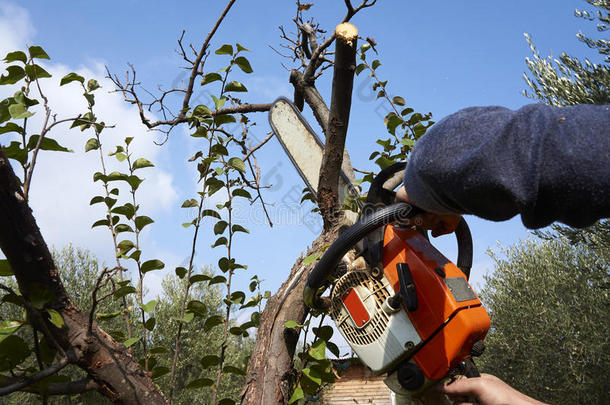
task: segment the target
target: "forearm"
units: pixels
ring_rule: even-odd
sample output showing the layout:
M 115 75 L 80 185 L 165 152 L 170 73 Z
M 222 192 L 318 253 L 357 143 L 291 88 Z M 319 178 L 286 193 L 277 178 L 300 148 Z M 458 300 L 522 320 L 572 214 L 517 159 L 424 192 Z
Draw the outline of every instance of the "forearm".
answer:
M 421 208 L 438 213 L 474 214 L 492 220 L 504 220 L 520 213 L 526 227 L 535 228 L 559 221 L 575 226 L 586 226 L 600 218 L 610 216 L 610 107 L 593 105 L 558 108 L 539 104 L 526 106 L 516 112 L 500 107 L 477 107 L 465 109 L 440 121 L 419 141 L 411 155 L 405 176 L 405 186 L 410 199 Z

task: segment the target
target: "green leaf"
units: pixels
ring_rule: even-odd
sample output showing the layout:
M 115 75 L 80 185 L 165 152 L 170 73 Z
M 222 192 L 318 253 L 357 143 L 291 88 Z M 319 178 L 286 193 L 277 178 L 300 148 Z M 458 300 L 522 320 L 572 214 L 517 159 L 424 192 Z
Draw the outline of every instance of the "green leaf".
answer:
M 40 65 L 35 64 L 29 65 L 29 64 L 25 66 L 25 71 L 28 78 L 32 80 L 44 78 L 48 78 L 53 77 L 46 70 L 39 66 Z
M 24 323 L 23 321 L 9 320 L 5 320 L 1 322 L 0 323 L 0 342 L 2 342 L 5 338 L 9 336 L 19 329 Z
M 11 65 L 6 68 L 8 74 L 0 76 L 0 85 L 14 84 L 24 78 L 26 74 L 24 69 L 19 66 Z
M 61 329 L 64 324 L 64 321 L 61 315 L 56 310 L 52 309 L 46 309 L 46 311 L 50 317 L 49 321 L 56 327 Z
M 46 59 L 51 59 L 41 46 L 30 46 L 28 50 L 31 58 Z
M 211 279 L 210 278 L 209 284 L 210 286 L 215 284 L 222 283 L 226 283 L 227 281 L 227 279 L 223 276 L 219 276 L 221 275 L 217 276 L 216 276 Z
M 198 138 L 203 137 L 203 138 L 207 138 L 208 137 L 208 133 L 207 128 L 203 126 L 199 126 L 194 133 L 190 134 L 190 136 Z M 199 157 L 202 157 L 202 152 L 198 151 L 193 157 L 189 158 L 190 162 L 195 160 Z
M 21 143 L 13 140 L 8 147 L 4 147 L 4 151 L 7 157 L 18 161 L 23 164 L 25 164 L 27 160 L 27 152 L 25 149 L 21 149 Z
M 234 55 L 233 54 L 233 49 L 232 45 L 228 44 L 225 44 L 223 45 L 214 52 L 219 55 L 224 54 Z
M 211 111 L 207 106 L 203 105 L 197 105 L 193 111 L 192 115 L 196 117 L 210 117 L 211 115 Z
M 111 212 L 117 214 L 124 215 L 127 219 L 131 219 L 135 213 L 135 209 L 133 205 L 131 203 L 127 203 L 124 205 L 113 208 Z M 137 224 L 136 222 L 136 227 L 138 227 Z
M 87 90 L 91 92 L 99 88 L 100 88 L 100 86 L 98 82 L 94 79 L 90 79 L 87 83 Z
M 299 384 L 294 390 L 292 395 L 288 403 L 291 404 L 296 402 L 304 398 L 304 394 L 303 390 Z
M 239 66 L 242 71 L 246 73 L 251 73 L 253 72 L 252 68 L 248 59 L 242 56 L 240 56 L 235 59 L 235 63 Z
M 300 327 L 303 325 L 299 325 L 296 321 L 292 320 L 288 320 L 290 321 L 286 321 L 284 325 L 287 328 L 293 328 Z
M 60 86 L 62 86 L 71 82 L 76 81 L 81 82 L 79 83 L 84 83 L 84 78 L 81 76 L 73 72 L 66 74 L 60 81 Z
M 149 352 L 151 354 L 161 354 L 168 353 L 169 351 L 166 347 L 158 346 L 150 349 Z
M 97 139 L 95 138 L 91 138 L 86 142 L 85 147 L 85 152 L 87 152 L 91 150 L 95 150 L 99 149 L 100 145 Z
M 121 310 L 110 313 L 97 313 L 96 315 L 97 319 L 103 320 L 107 320 L 112 319 L 117 316 L 121 314 L 122 312 Z
M 177 276 L 181 279 L 186 275 L 187 271 L 187 269 L 183 267 L 176 267 L 175 272 Z
M 242 291 L 235 291 L 230 295 L 230 299 L 233 303 L 238 304 L 242 304 L 245 300 L 245 293 Z
M 120 251 L 120 253 L 124 255 L 125 254 L 135 247 L 134 243 L 132 241 L 128 240 L 124 240 L 120 242 L 119 241 L 118 247 Z
M 139 158 L 135 160 L 132 166 L 133 170 L 149 167 L 154 167 L 154 164 L 148 160 L 144 158 Z
M 12 119 L 22 119 L 30 117 L 34 115 L 34 113 L 27 111 L 27 106 L 23 104 L 12 104 L 8 106 L 8 111 Z
M 220 362 L 219 356 L 215 355 L 206 355 L 201 359 L 200 363 L 203 368 L 208 368 L 213 366 L 217 366 Z
M 246 375 L 245 371 L 237 367 L 229 365 L 227 365 L 223 367 L 223 372 L 229 373 L 237 375 Z
M 0 134 L 14 132 L 16 132 L 20 134 L 23 134 L 23 128 L 15 123 L 11 122 L 9 122 L 4 126 L 0 127 Z
M 129 225 L 125 224 L 118 224 L 115 228 L 115 232 L 116 234 L 124 232 L 133 232 L 133 230 Z
M 0 259 L 0 276 L 10 276 L 14 275 L 14 274 L 8 261 L 9 260 L 4 259 Z
M 219 237 L 211 247 L 213 247 L 212 248 L 223 245 L 227 245 L 228 243 L 228 241 L 226 237 L 220 237 L 220 239 Z
M 225 322 L 222 316 L 218 315 L 214 315 L 208 318 L 207 318 L 203 326 L 203 328 L 205 332 L 209 332 L 210 330 L 216 326 L 221 324 Z
M 221 219 L 220 213 L 219 215 L 215 210 L 207 209 L 202 211 L 202 217 L 208 216 L 213 217 L 219 219 Z
M 206 182 L 208 196 L 212 195 L 225 186 L 224 182 L 213 177 L 210 177 Z
M 377 59 L 372 62 L 372 69 L 374 70 L 378 68 L 381 64 L 381 62 Z
M 216 96 L 212 95 L 211 96 L 212 100 L 213 99 L 215 106 L 216 110 L 221 109 L 224 105 L 227 99 L 224 97 L 217 98 Z
M 239 188 L 237 189 L 233 189 L 232 194 L 233 197 L 243 197 L 248 199 L 252 199 L 252 197 L 250 193 L 247 190 Z
M 233 168 L 243 173 L 247 172 L 246 171 L 246 167 L 245 164 L 240 158 L 236 157 L 233 157 L 228 160 L 228 165 Z
M 320 339 L 313 343 L 310 349 L 309 350 L 309 354 L 313 359 L 318 360 L 324 360 L 326 357 L 325 352 L 326 354 L 326 344 L 325 340 Z
M 191 285 L 196 283 L 199 282 L 210 280 L 210 276 L 203 274 L 195 274 L 197 275 L 192 275 L 189 279 L 189 284 Z
M 211 73 L 205 74 L 201 82 L 201 86 L 211 83 L 215 81 L 222 81 L 222 76 L 218 73 L 215 72 Z
M 128 348 L 138 342 L 141 339 L 138 337 L 135 337 L 128 339 L 122 343 L 124 344 L 126 348 Z
M 158 378 L 169 373 L 170 371 L 171 370 L 167 367 L 163 366 L 154 367 L 151 373 L 151 377 L 153 380 Z
M 221 257 L 218 262 L 218 267 L 222 270 L 220 271 L 227 272 L 225 271 L 229 270 L 230 264 L 229 259 L 226 257 Z
M 145 323 L 144 324 L 145 328 L 150 331 L 153 331 L 156 324 L 156 320 L 154 317 L 150 317 L 152 318 L 147 319 Z
M 234 224 L 231 229 L 233 233 L 238 232 L 250 233 L 249 232 L 249 230 L 238 224 Z
M 401 111 L 401 115 L 404 116 L 412 113 L 413 111 L 414 113 L 414 109 L 412 108 L 406 107 L 408 108 L 406 108 Z
M 94 228 L 98 226 L 109 226 L 109 221 L 106 219 L 102 219 L 104 220 L 99 220 L 93 223 L 94 224 L 90 227 L 93 228 Z
M 234 116 L 226 114 L 221 114 L 223 115 L 216 115 L 214 118 L 214 123 L 219 126 L 224 124 L 237 122 Z
M 15 61 L 19 61 L 25 64 L 27 61 L 27 57 L 25 53 L 21 51 L 13 51 L 15 52 L 9 52 L 5 57 L 3 62 L 10 63 Z
M 187 389 L 195 389 L 199 388 L 212 386 L 215 382 L 211 379 L 207 378 L 200 378 L 189 382 L 185 387 Z
M 29 347 L 22 338 L 16 335 L 11 335 L 0 341 L 0 371 L 6 371 L 14 368 L 25 360 L 31 353 Z
M 130 185 L 133 191 L 137 190 L 139 186 L 144 180 L 134 175 L 129 175 L 126 180 L 129 185 Z
M 85 92 L 83 95 L 87 101 L 89 107 L 93 107 L 95 104 L 95 97 L 93 94 Z M 103 128 L 103 126 L 99 127 L 97 128 Z
M 157 303 L 157 301 L 156 300 L 152 300 L 147 303 L 141 306 L 141 308 L 144 312 L 148 313 L 152 311 L 156 307 Z
M 182 203 L 181 208 L 185 208 L 198 207 L 199 205 L 198 201 L 194 199 L 189 199 L 187 200 L 186 200 Z
M 136 228 L 138 231 L 142 230 L 145 226 L 154 222 L 152 219 L 147 216 L 136 216 L 135 220 L 135 224 Z
M 358 75 L 366 68 L 366 64 L 365 63 L 362 63 L 358 64 L 355 70 L 355 74 Z
M 396 96 L 392 98 L 393 103 L 397 105 L 402 106 L 406 105 L 405 99 L 399 96 Z
M 154 260 L 149 260 L 143 263 L 141 267 L 142 274 L 143 273 L 144 273 L 155 270 L 163 269 L 165 265 L 163 262 L 157 259 L 152 259 Z
M 246 92 L 248 91 L 246 87 L 241 83 L 236 81 L 232 81 L 228 83 L 227 83 L 224 89 L 225 92 Z
M 196 300 L 192 300 L 188 302 L 187 306 L 187 310 L 197 316 L 205 316 L 206 310 L 206 306 L 200 301 Z
M 183 317 L 184 318 L 178 319 L 176 319 L 180 322 L 185 323 L 190 323 L 194 318 L 194 313 L 190 312 L 186 312 Z
M 128 286 L 123 286 L 118 289 L 114 292 L 114 295 L 115 299 L 119 299 L 129 294 L 136 293 L 137 291 L 135 287 L 127 285 Z
M 313 330 L 314 334 L 319 338 L 325 341 L 327 341 L 332 337 L 333 333 L 333 329 L 331 326 L 325 325 L 317 329 L 314 326 Z
M 226 221 L 222 220 L 216 223 L 213 230 L 215 235 L 218 235 L 223 233 L 228 225 L 228 224 Z
M 326 342 L 327 346 L 327 348 L 336 358 L 340 357 L 340 352 L 338 346 L 332 342 L 328 341 Z
M 318 260 L 322 255 L 322 253 L 321 252 L 317 252 L 309 255 L 303 259 L 303 263 L 304 265 L 308 265 Z
M 242 46 L 241 44 L 237 43 L 236 44 L 237 50 L 238 52 L 245 51 L 250 51 L 250 50 Z
M 56 151 L 63 152 L 74 152 L 62 146 L 55 140 L 48 137 L 44 137 L 40 144 L 40 150 Z M 38 142 L 40 135 L 33 135 L 29 138 L 27 146 L 28 150 L 34 150 Z

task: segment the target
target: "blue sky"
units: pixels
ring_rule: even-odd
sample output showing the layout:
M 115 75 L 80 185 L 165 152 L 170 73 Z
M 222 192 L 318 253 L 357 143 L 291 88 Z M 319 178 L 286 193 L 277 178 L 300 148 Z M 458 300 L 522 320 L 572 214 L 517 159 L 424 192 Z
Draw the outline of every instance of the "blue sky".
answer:
M 374 37 L 382 64 L 377 73 L 388 80 L 391 94 L 403 96 L 416 111 L 432 112 L 436 120 L 467 106 L 500 105 L 515 109 L 531 101 L 521 95 L 526 57 L 532 54 L 522 34 L 529 32 L 541 55 L 558 55 L 562 50 L 577 56 L 596 57 L 575 38 L 577 31 L 591 32 L 592 25 L 573 16 L 573 8 L 588 8 L 585 1 L 548 0 L 530 1 L 383 1 L 352 19 L 362 37 Z M 200 43 L 223 9 L 225 1 L 173 2 L 128 0 L 98 2 L 29 0 L 21 3 L 0 1 L 0 49 L 2 53 L 34 44 L 43 46 L 52 59 L 47 65 L 57 80 L 71 70 L 99 79 L 105 92 L 113 88 L 104 78 L 104 65 L 120 76 L 132 62 L 144 87 L 153 90 L 159 85 L 168 87 L 183 80 L 182 63 L 175 51 L 181 31 L 186 29 L 185 42 Z M 160 138 L 139 125 L 135 110 L 121 101 L 117 94 L 99 94 L 101 119 L 118 126 L 109 137 L 113 140 L 135 135 L 138 140 L 138 151 L 155 162 L 156 169 L 148 169 L 147 188 L 142 188 L 142 209 L 157 221 L 143 234 L 144 254 L 164 260 L 170 272 L 188 256 L 192 231 L 180 226 L 189 219 L 188 212 L 178 207 L 195 193 L 194 168 L 184 162 L 199 146 L 182 128 L 173 132 L 167 144 L 159 149 L 151 142 Z M 311 206 L 297 206 L 294 194 L 304 186 L 275 139 L 257 154 L 264 180 L 275 185 L 263 195 L 276 206 L 271 208 L 276 226 L 268 228 L 258 207 L 241 207 L 240 215 L 251 234 L 236 241 L 237 260 L 250 266 L 237 285 L 243 287 L 253 273 L 266 280 L 265 288 L 275 290 L 284 281 L 297 257 L 317 235 L 321 225 L 316 215 L 309 213 Z M 88 180 L 95 169 L 94 157 L 81 153 L 86 137 L 63 129 L 52 135 L 70 145 L 77 153 L 41 158 L 32 198 L 33 208 L 47 242 L 59 248 L 69 242 L 88 248 L 108 263 L 112 260 L 112 244 L 103 230 L 88 228 L 101 214 L 88 206 L 89 199 L 99 191 Z M 270 47 L 279 45 L 279 24 L 293 32 L 294 1 L 240 1 L 235 4 L 212 42 L 212 50 L 224 43 L 241 43 L 252 51 L 248 55 L 255 74 L 237 76 L 250 90 L 245 100 L 252 102 L 270 102 L 281 95 L 292 97 L 287 71 L 280 64 L 284 61 Z M 375 146 L 375 140 L 386 133 L 383 124 L 384 106 L 374 99 L 365 77 L 356 78 L 347 146 L 354 166 L 367 171 L 374 168 L 367 158 Z M 529 235 L 517 218 L 500 224 L 468 217 L 473 233 L 475 248 L 474 283 L 493 266 L 485 250 L 496 249 L 498 242 L 505 246 Z M 342 0 L 318 2 L 309 11 L 330 32 L 345 14 Z M 55 108 L 66 114 L 82 112 L 83 105 L 77 91 L 49 88 Z M 220 253 L 209 248 L 214 238 L 209 227 L 198 242 L 197 264 L 215 264 Z M 442 237 L 435 243 L 450 259 L 456 256 L 452 237 Z M 266 114 L 256 114 L 255 136 L 262 139 L 269 130 Z M 322 95 L 329 100 L 331 74 L 327 74 L 316 83 Z M 147 274 L 152 292 L 158 291 L 163 271 Z M 210 57 L 208 63 L 210 70 L 222 67 L 220 60 Z M 320 132 L 309 112 L 305 113 L 316 130 Z

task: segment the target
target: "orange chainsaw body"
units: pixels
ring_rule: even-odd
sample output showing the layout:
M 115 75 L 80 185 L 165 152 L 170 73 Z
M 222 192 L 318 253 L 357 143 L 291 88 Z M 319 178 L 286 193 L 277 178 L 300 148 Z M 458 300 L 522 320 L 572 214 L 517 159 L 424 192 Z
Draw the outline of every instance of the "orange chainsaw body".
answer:
M 414 282 L 418 305 L 416 310 L 409 311 L 404 309 L 422 341 L 421 346 L 412 358 L 428 379 L 439 380 L 462 361 L 469 357 L 473 343 L 484 338 L 490 327 L 490 319 L 484 307 L 469 285 L 463 272 L 431 245 L 429 241 L 416 230 L 386 226 L 383 244 L 383 268 L 384 274 L 396 292 L 400 291 L 397 264 L 407 262 Z

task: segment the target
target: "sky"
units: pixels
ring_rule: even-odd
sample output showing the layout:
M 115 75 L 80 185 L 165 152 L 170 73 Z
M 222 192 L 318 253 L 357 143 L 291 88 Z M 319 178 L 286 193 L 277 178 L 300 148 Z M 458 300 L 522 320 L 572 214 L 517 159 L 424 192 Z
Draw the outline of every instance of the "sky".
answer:
M 59 118 L 84 112 L 86 106 L 76 86 L 58 87 L 59 78 L 71 71 L 99 81 L 103 88 L 97 91 L 97 116 L 116 127 L 104 132 L 105 145 L 114 145 L 127 136 L 133 136 L 135 154 L 153 161 L 156 167 L 142 170 L 146 179 L 140 191 L 141 211 L 156 220 L 142 232 L 143 259 L 158 258 L 166 263 L 165 270 L 147 273 L 146 280 L 151 297 L 161 290 L 161 278 L 177 266 L 184 265 L 190 251 L 192 230 L 180 226 L 191 219 L 193 213 L 179 207 L 185 199 L 192 198 L 197 190 L 194 166 L 185 161 L 202 146 L 183 128 L 175 129 L 164 146 L 154 145 L 163 138 L 141 125 L 135 106 L 125 103 L 105 75 L 105 66 L 120 77 L 132 63 L 143 86 L 150 91 L 179 85 L 187 77 L 177 52 L 177 40 L 184 29 L 184 42 L 199 45 L 224 8 L 225 1 L 186 1 L 178 2 L 129 0 L 96 2 L 31 0 L 14 2 L 0 0 L 0 54 L 38 44 L 52 57 L 42 65 L 54 76 L 42 86 Z M 580 31 L 590 33 L 593 25 L 573 16 L 574 8 L 587 8 L 587 2 L 574 0 L 502 1 L 479 0 L 399 1 L 379 0 L 375 6 L 362 11 L 351 20 L 363 38 L 374 37 L 382 64 L 377 73 L 388 81 L 390 95 L 401 95 L 418 112 L 432 112 L 435 120 L 469 106 L 499 105 L 514 109 L 533 101 L 520 94 L 526 86 L 521 75 L 526 71 L 525 58 L 532 55 L 523 33 L 529 33 L 542 56 L 557 55 L 564 51 L 577 57 L 596 57 L 574 36 Z M 235 215 L 252 232 L 237 239 L 235 249 L 237 260 L 250 266 L 238 279 L 237 286 L 244 289 L 253 274 L 265 280 L 263 287 L 274 292 L 286 278 L 294 262 L 321 231 L 321 221 L 308 204 L 299 205 L 302 181 L 274 138 L 256 154 L 264 182 L 273 186 L 262 195 L 275 206 L 270 207 L 274 227 L 267 226 L 260 205 L 240 205 Z M 102 192 L 99 184 L 91 181 L 92 173 L 100 169 L 96 155 L 84 153 L 84 143 L 91 135 L 62 127 L 50 134 L 75 153 L 42 153 L 35 172 L 31 202 L 36 219 L 48 244 L 60 249 L 69 243 L 91 250 L 103 263 L 112 264 L 114 250 L 107 230 L 89 226 L 104 215 L 100 206 L 89 207 L 90 198 Z M 240 73 L 235 76 L 250 90 L 243 100 L 265 104 L 280 96 L 293 97 L 286 70 L 281 63 L 291 67 L 290 61 L 281 58 L 271 47 L 279 48 L 279 25 L 294 33 L 295 1 L 237 1 L 217 32 L 211 46 L 238 42 L 252 51 L 247 54 L 255 73 L 248 75 Z M 375 169 L 368 157 L 378 138 L 386 136 L 383 119 L 388 107 L 374 98 L 369 81 L 363 74 L 355 79 L 351 118 L 346 146 L 354 166 L 362 171 Z M 493 270 L 493 262 L 486 252 L 508 246 L 530 235 L 518 218 L 499 223 L 468 217 L 474 240 L 473 284 L 480 287 L 484 274 Z M 342 0 L 316 2 L 307 15 L 315 17 L 321 27 L 331 32 L 346 12 Z M 209 248 L 215 239 L 208 222 L 197 245 L 196 265 L 215 265 L 222 251 Z M 257 123 L 252 132 L 255 139 L 263 139 L 270 130 L 265 112 L 252 115 Z M 456 259 L 456 248 L 452 236 L 444 236 L 433 242 L 449 259 Z M 316 84 L 325 100 L 330 98 L 331 73 L 320 78 Z M 223 60 L 211 54 L 206 66 L 211 72 L 222 67 Z M 317 132 L 322 133 L 307 108 L 304 114 Z M 206 93 L 195 93 L 194 100 L 209 103 Z M 0 99 L 12 94 L 7 88 L 0 88 Z M 10 135 L 1 135 L 0 142 L 8 143 Z M 33 127 L 42 115 L 41 111 L 32 119 Z

